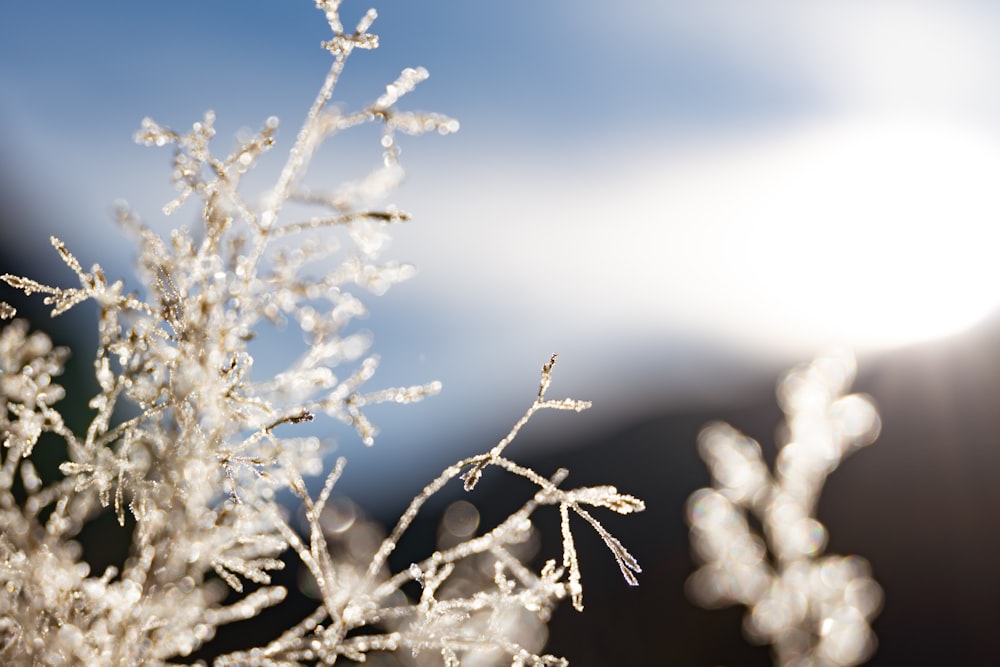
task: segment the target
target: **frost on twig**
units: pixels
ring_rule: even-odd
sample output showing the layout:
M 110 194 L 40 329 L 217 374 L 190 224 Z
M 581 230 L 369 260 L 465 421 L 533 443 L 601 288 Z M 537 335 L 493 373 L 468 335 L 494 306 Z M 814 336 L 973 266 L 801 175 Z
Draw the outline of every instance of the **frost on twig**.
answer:
M 572 399 L 545 399 L 556 355 L 543 367 L 538 398 L 505 438 L 489 452 L 460 460 L 447 468 L 414 498 L 390 534 L 366 553 L 335 548 L 324 520 L 332 490 L 345 469 L 341 458 L 314 501 L 299 483 L 292 486 L 304 504 L 309 531 L 308 540 L 301 539 L 289 524 L 276 517 L 279 529 L 311 574 L 322 605 L 301 624 L 263 648 L 226 655 L 218 664 L 295 664 L 303 658 L 329 664 L 343 657 L 364 662 L 379 652 L 400 651 L 411 654 L 415 664 L 502 664 L 544 666 L 569 664 L 562 658 L 540 653 L 539 628 L 545 625 L 557 601 L 569 596 L 575 608 L 582 610 L 581 574 L 569 521 L 571 511 L 596 529 L 616 559 L 628 584 L 637 585 L 638 561 L 589 513 L 588 505 L 626 514 L 644 510 L 644 502 L 611 486 L 586 487 L 563 491 L 559 486 L 569 473 L 562 469 L 549 479 L 500 455 L 528 419 L 540 409 L 585 409 L 589 403 Z M 538 488 L 534 496 L 493 529 L 446 546 L 395 574 L 386 572 L 386 561 L 427 501 L 458 476 L 467 480 L 492 465 L 529 480 Z M 557 505 L 562 519 L 563 547 L 562 568 L 550 559 L 536 573 L 516 555 L 534 531 L 531 516 L 544 505 Z M 414 581 L 421 587 L 418 600 L 408 601 L 402 588 Z
M 458 122 L 439 114 L 398 110 L 398 101 L 429 76 L 424 68 L 408 68 L 369 104 L 351 113 L 328 104 L 350 53 L 378 46 L 370 10 L 349 33 L 341 25 L 338 0 L 317 0 L 334 34 L 323 46 L 334 59 L 273 187 L 259 199 L 244 192 L 242 178 L 277 144 L 278 120 L 272 117 L 225 157 L 214 154 L 215 116 L 210 112 L 182 132 L 146 118 L 134 138 L 140 145 L 170 148 L 176 197 L 163 208 L 168 216 L 195 204 L 194 225 L 159 235 L 123 202 L 116 209 L 117 222 L 137 240 L 137 291 L 126 291 L 124 280 L 109 281 L 97 263 L 88 270 L 58 238 L 50 239 L 74 285 L 61 287 L 6 273 L 0 280 L 28 295 L 42 294 L 54 317 L 87 300 L 97 305 L 98 345 L 92 365 L 99 390 L 90 400 L 91 420 L 81 434 L 67 427 L 57 406 L 65 391 L 56 383 L 68 353 L 18 319 L 3 323 L 0 340 L 0 664 L 177 665 L 211 640 L 220 626 L 253 617 L 287 596 L 271 575 L 297 556 L 313 576 L 320 607 L 267 645 L 217 659 L 217 664 L 266 665 L 330 664 L 335 660 L 374 661 L 389 651 L 414 664 L 560 666 L 566 661 L 543 653 L 543 625 L 556 601 L 566 596 L 582 608 L 581 577 L 569 521 L 573 514 L 589 523 L 607 544 L 628 582 L 634 584 L 638 563 L 592 516 L 592 507 L 626 514 L 643 509 L 642 502 L 609 486 L 562 490 L 565 470 L 547 478 L 506 458 L 505 448 L 538 409 L 583 410 L 590 403 L 546 398 L 555 357 L 544 367 L 538 397 L 507 437 L 487 453 L 457 462 L 424 489 L 387 537 L 343 551 L 330 534 L 328 509 L 345 462 L 339 460 L 314 499 L 305 479 L 322 474 L 327 447 L 304 424 L 323 430 L 340 421 L 371 446 L 378 432 L 366 413 L 374 403 L 413 403 L 440 391 L 439 382 L 369 390 L 379 360 L 357 322 L 367 314 L 365 300 L 412 276 L 412 266 L 381 259 L 388 240 L 387 227 L 411 217 L 383 200 L 402 175 L 395 134 L 452 133 Z M 491 530 L 447 545 L 401 572 L 387 573 L 386 560 L 422 505 L 447 482 L 461 475 L 470 491 L 489 466 L 526 478 L 538 488 L 519 510 Z M 338 188 L 305 184 L 310 158 L 329 137 L 362 123 L 381 123 L 382 166 Z M 103 511 L 113 513 L 130 543 L 125 561 L 94 573 L 75 539 Z M 563 558 L 533 570 L 520 550 L 532 531 L 531 516 L 542 505 L 557 505 L 562 518 Z M 289 493 L 305 506 L 309 534 L 299 535 L 278 498 Z M 63 456 L 56 472 L 40 473 L 32 457 L 42 448 L 48 458 Z M 265 374 L 254 359 L 278 351 Z M 0 300 L 0 321 L 13 319 L 15 309 Z M 402 587 L 420 587 L 419 599 L 407 599 Z
M 749 608 L 744 620 L 745 632 L 754 642 L 772 644 L 776 663 L 782 667 L 845 667 L 862 663 L 874 652 L 875 638 L 868 623 L 881 608 L 881 589 L 871 576 L 868 562 L 856 556 L 823 556 L 827 530 L 815 517 L 819 496 L 826 478 L 847 454 L 876 440 L 880 427 L 879 417 L 868 396 L 847 393 L 855 375 L 854 357 L 837 349 L 787 374 L 778 386 L 778 398 L 785 415 L 785 438 L 773 473 L 767 468 L 758 443 L 722 422 L 709 425 L 699 434 L 698 449 L 711 471 L 714 487 L 697 490 L 687 501 L 693 553 L 702 566 L 688 580 L 688 592 L 697 603 L 710 608 L 739 603 Z M 763 526 L 762 535 L 751 529 L 750 516 Z

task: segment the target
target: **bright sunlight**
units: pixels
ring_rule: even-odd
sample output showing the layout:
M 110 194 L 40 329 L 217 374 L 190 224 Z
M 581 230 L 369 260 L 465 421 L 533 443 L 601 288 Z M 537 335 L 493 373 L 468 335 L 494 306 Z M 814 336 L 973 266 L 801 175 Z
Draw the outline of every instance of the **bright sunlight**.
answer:
M 976 323 L 998 306 L 1000 201 L 995 198 L 995 181 L 1000 171 L 1000 145 L 994 137 L 965 128 L 896 120 L 813 127 L 709 157 L 672 184 L 668 215 L 691 226 L 681 232 L 686 248 L 711 249 L 710 269 L 698 283 L 686 282 L 687 289 L 699 288 L 705 317 L 710 317 L 723 300 L 731 305 L 723 312 L 742 319 L 735 337 L 766 337 L 779 346 L 795 340 L 832 339 L 861 348 L 892 347 L 955 333 Z M 704 255 L 687 267 L 695 272 Z M 742 312 L 731 311 L 738 302 Z
M 785 213 L 772 219 L 784 228 L 769 236 L 775 256 L 769 267 L 777 284 L 783 285 L 782 300 L 822 327 L 832 330 L 842 326 L 844 335 L 857 339 L 859 344 L 892 345 L 950 334 L 971 326 L 997 306 L 999 204 L 993 195 L 1000 162 L 997 144 L 966 132 L 923 124 L 908 126 L 897 123 L 846 128 L 805 138 L 801 155 L 790 154 L 783 176 L 788 179 L 776 206 Z M 804 225 L 795 213 L 809 210 L 814 224 Z

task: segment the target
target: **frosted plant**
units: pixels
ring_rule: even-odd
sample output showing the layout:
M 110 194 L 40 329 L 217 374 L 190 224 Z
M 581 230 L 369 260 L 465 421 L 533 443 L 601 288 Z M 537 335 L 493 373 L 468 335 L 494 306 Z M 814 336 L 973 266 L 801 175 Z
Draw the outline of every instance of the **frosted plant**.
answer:
M 318 437 L 295 433 L 316 417 L 348 423 L 369 446 L 378 432 L 364 412 L 372 404 L 415 402 L 440 390 L 437 382 L 370 391 L 363 388 L 378 366 L 368 338 L 350 327 L 366 310 L 356 291 L 380 294 L 413 273 L 407 265 L 379 260 L 389 226 L 410 216 L 380 202 L 401 176 L 396 134 L 453 133 L 459 124 L 444 115 L 398 110 L 397 101 L 428 76 L 424 69 L 406 69 L 374 102 L 353 113 L 328 105 L 346 59 L 356 49 L 376 48 L 371 9 L 351 32 L 343 31 L 338 0 L 319 0 L 334 36 L 324 44 L 334 61 L 273 188 L 256 204 L 241 191 L 241 178 L 274 143 L 278 122 L 273 117 L 225 158 L 212 154 L 213 113 L 181 133 L 145 118 L 135 140 L 149 146 L 173 146 L 173 180 L 179 196 L 164 209 L 170 215 L 190 199 L 200 202 L 196 226 L 160 237 L 123 203 L 117 220 L 138 239 L 138 291 L 127 292 L 124 281 L 109 281 L 99 264 L 89 270 L 55 237 L 51 243 L 80 286 L 63 288 L 8 274 L 0 278 L 29 295 L 40 292 L 55 316 L 87 300 L 97 305 L 99 337 L 94 366 L 99 392 L 89 401 L 94 416 L 83 434 L 68 429 L 55 405 L 65 392 L 54 382 L 68 353 L 15 319 L 0 332 L 0 436 L 0 660 L 3 664 L 174 665 L 213 638 L 219 626 L 252 617 L 283 600 L 286 593 L 270 576 L 296 556 L 311 574 L 319 602 L 317 610 L 266 645 L 217 659 L 217 664 L 288 665 L 378 660 L 394 652 L 396 663 L 554 665 L 565 660 L 542 653 L 542 626 L 558 599 L 582 608 L 581 576 L 570 526 L 571 514 L 589 522 L 609 546 L 629 584 L 636 584 L 637 561 L 594 518 L 587 507 L 603 507 L 622 514 L 643 510 L 642 502 L 609 486 L 563 490 L 563 469 L 548 478 L 505 457 L 506 446 L 539 409 L 584 410 L 589 402 L 546 397 L 555 357 L 544 365 L 537 398 L 509 435 L 490 451 L 456 462 L 426 487 L 382 541 L 364 521 L 340 535 L 333 489 L 345 466 L 339 459 L 314 499 L 304 479 L 322 473 L 324 449 Z M 492 529 L 445 546 L 398 573 L 389 571 L 388 558 L 426 500 L 458 476 L 470 492 L 488 468 L 498 468 L 531 481 L 538 489 L 518 511 Z M 382 124 L 383 165 L 367 176 L 334 189 L 308 188 L 301 182 L 316 148 L 339 131 L 370 121 Z M 113 512 L 131 544 L 123 564 L 92 573 L 76 537 L 101 511 Z M 563 557 L 534 569 L 521 557 L 537 507 L 556 505 L 562 519 Z M 255 338 L 277 336 L 284 329 L 303 342 L 299 355 L 275 373 L 254 373 Z M 307 535 L 297 533 L 277 495 L 288 490 L 305 505 Z M 43 479 L 33 462 L 38 449 L 58 457 L 66 449 L 56 479 Z M 15 309 L 0 302 L 0 318 L 11 320 Z
M 854 358 L 842 351 L 832 351 L 809 364 L 790 371 L 778 385 L 778 400 L 787 420 L 773 475 L 764 461 L 758 443 L 723 423 L 707 425 L 699 435 L 698 450 L 710 469 L 715 487 L 696 490 L 687 503 L 694 557 L 704 564 L 688 579 L 688 592 L 697 603 L 710 608 L 739 603 L 748 607 L 743 629 L 751 640 L 772 645 L 776 664 L 782 667 L 830 667 L 855 665 L 865 661 L 875 649 L 875 638 L 868 624 L 881 606 L 881 589 L 871 577 L 868 563 L 859 557 L 823 555 L 827 531 L 814 515 L 825 479 L 847 454 L 874 441 L 880 429 L 879 417 L 869 398 L 858 394 L 845 395 L 855 376 Z M 751 527 L 750 516 L 764 529 L 760 535 Z

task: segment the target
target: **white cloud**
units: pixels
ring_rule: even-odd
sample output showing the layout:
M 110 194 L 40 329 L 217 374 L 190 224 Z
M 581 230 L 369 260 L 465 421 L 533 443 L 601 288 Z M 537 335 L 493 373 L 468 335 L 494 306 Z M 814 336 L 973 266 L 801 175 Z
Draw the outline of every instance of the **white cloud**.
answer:
M 478 294 L 485 308 L 531 311 L 547 326 L 600 338 L 624 331 L 637 335 L 696 331 L 746 349 L 809 353 L 823 343 L 844 342 L 864 347 L 892 346 L 956 331 L 975 322 L 999 302 L 1000 268 L 993 259 L 1000 244 L 1000 204 L 993 195 L 995 175 L 1000 172 L 1000 140 L 986 131 L 946 124 L 870 120 L 816 124 L 757 137 L 720 141 L 686 154 L 674 154 L 656 164 L 629 165 L 627 155 L 598 157 L 592 164 L 524 162 L 493 156 L 490 168 L 464 172 L 446 167 L 454 181 L 440 184 L 435 201 L 417 194 L 410 208 L 435 214 L 433 237 L 414 235 L 399 252 L 430 268 L 422 277 L 444 292 Z

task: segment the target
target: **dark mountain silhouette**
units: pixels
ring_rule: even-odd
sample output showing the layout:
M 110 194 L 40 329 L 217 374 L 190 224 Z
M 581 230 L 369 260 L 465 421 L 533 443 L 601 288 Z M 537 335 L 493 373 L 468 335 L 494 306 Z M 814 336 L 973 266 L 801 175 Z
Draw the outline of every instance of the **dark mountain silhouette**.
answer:
M 996 556 L 1000 551 L 1000 483 L 1000 318 L 994 318 L 964 335 L 863 360 L 854 390 L 873 395 L 884 423 L 878 442 L 848 457 L 829 478 L 820 502 L 819 517 L 831 532 L 827 553 L 856 554 L 868 559 L 885 593 L 884 609 L 873 623 L 880 647 L 869 665 L 992 664 L 995 660 L 995 632 L 1000 622 L 1000 569 Z M 740 637 L 741 609 L 705 612 L 685 600 L 684 579 L 693 571 L 683 517 L 685 498 L 710 479 L 694 448 L 697 432 L 707 421 L 724 420 L 757 439 L 772 460 L 775 452 L 773 434 L 782 417 L 774 399 L 774 378 L 769 378 L 750 401 L 727 410 L 652 416 L 599 441 L 525 461 L 543 473 L 560 466 L 571 468 L 568 484 L 611 483 L 646 500 L 647 512 L 630 518 L 608 517 L 605 525 L 635 554 L 644 568 L 639 588 L 627 588 L 601 542 L 579 530 L 587 607 L 582 615 L 561 607 L 551 625 L 550 651 L 569 657 L 575 667 L 628 664 L 670 665 L 770 665 L 767 648 L 752 647 Z M 546 531 L 550 552 L 558 554 L 558 532 Z

